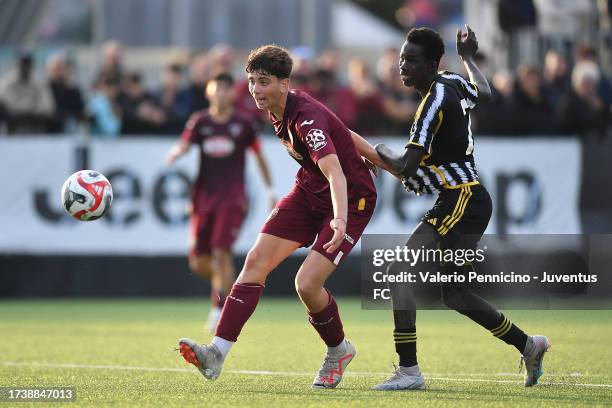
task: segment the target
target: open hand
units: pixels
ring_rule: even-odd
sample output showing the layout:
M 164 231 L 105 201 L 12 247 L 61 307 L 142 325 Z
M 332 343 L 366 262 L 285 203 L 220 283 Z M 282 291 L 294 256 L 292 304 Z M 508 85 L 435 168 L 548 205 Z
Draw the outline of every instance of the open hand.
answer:
M 335 218 L 330 221 L 330 227 L 334 232 L 332 239 L 330 241 L 323 245 L 323 249 L 325 249 L 327 253 L 332 253 L 336 251 L 340 246 L 345 238 L 346 230 L 346 220 L 339 218 Z

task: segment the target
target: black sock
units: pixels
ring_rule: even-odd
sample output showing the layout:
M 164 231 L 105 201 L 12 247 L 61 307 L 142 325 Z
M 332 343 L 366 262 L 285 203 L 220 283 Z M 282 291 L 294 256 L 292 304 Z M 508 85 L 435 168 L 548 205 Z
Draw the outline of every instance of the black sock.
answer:
M 503 313 L 500 313 L 500 321 L 498 325 L 494 328 L 490 330 L 492 334 L 505 342 L 510 345 L 512 345 L 522 354 L 524 351 L 528 336 L 518 327 L 511 322 L 508 318 L 503 315 Z
M 399 356 L 399 365 L 403 367 L 410 367 L 417 364 L 416 349 L 417 342 L 416 331 L 416 327 L 414 326 L 404 329 L 395 329 L 393 334 L 396 352 Z

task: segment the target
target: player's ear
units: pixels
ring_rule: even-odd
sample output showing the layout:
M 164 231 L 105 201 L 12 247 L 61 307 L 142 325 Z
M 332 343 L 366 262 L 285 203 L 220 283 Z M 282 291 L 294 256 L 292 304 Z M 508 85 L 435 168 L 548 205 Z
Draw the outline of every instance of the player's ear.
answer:
M 289 87 L 289 78 L 285 78 L 280 81 L 280 87 L 281 91 L 283 94 L 288 93 Z
M 430 69 L 433 74 L 437 73 L 438 67 L 438 63 L 434 60 L 432 60 L 430 64 Z

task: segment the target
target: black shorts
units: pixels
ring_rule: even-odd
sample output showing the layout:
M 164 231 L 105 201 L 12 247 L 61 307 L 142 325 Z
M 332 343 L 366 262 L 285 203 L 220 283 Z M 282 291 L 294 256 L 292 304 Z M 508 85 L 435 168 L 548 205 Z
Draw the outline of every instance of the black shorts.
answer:
M 441 238 L 440 247 L 444 249 L 474 249 L 486 229 L 492 213 L 492 202 L 488 191 L 480 184 L 462 186 L 458 188 L 444 190 L 439 196 L 433 207 L 423 217 L 421 221 L 435 228 Z

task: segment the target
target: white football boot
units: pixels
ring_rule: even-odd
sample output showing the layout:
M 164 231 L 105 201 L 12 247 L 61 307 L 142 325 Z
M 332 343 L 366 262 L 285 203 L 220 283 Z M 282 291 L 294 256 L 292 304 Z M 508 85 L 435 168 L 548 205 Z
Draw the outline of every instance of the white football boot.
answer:
M 524 383 L 525 387 L 531 387 L 538 384 L 539 379 L 543 373 L 542 366 L 543 368 L 543 362 L 544 354 L 547 352 L 551 345 L 547 337 L 540 335 L 535 335 L 533 336 L 529 336 L 523 353 L 521 359 L 521 366 L 524 362 L 525 370 Z
M 417 364 L 410 367 L 394 366 L 395 370 L 389 378 L 382 383 L 370 388 L 373 390 L 385 391 L 406 390 L 421 390 L 425 389 L 424 379 Z

